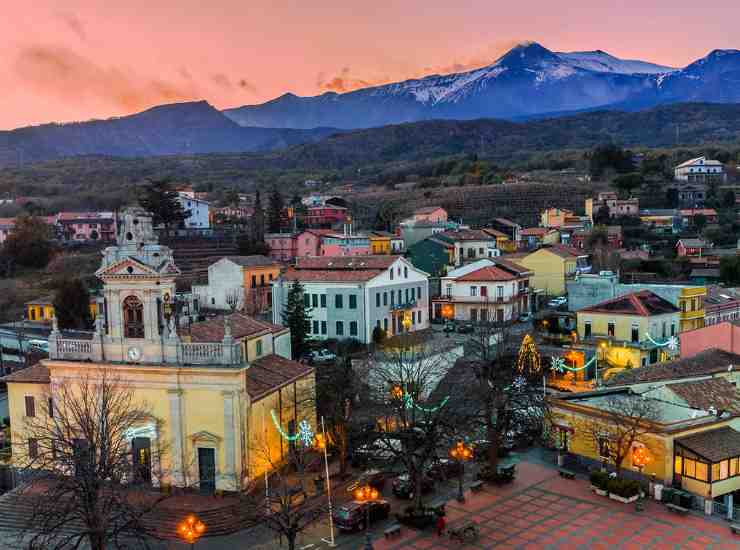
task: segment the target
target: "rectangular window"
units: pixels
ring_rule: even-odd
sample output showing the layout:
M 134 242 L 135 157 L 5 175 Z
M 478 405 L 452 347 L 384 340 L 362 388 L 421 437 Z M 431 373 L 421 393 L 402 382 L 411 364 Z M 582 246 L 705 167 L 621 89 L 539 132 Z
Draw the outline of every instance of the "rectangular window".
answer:
M 738 459 L 736 456 L 735 458 L 731 458 L 729 462 L 729 476 L 732 477 L 736 476 L 739 472 L 738 471 Z
M 477 296 L 477 287 L 475 286 L 471 286 L 470 289 L 470 296 Z
M 336 334 L 337 336 L 341 336 L 344 334 L 344 330 L 343 321 L 337 321 L 336 324 Z
M 381 295 L 378 291 L 378 293 L 376 293 L 376 307 L 380 307 L 381 305 Z
M 387 334 L 388 328 L 388 320 L 389 319 L 385 318 L 383 320 L 383 329 Z
M 321 295 L 320 296 L 320 307 L 322 308 L 326 308 L 326 296 L 327 295 L 323 294 Z
M 498 299 L 503 299 L 504 293 L 504 287 L 502 286 L 497 286 L 497 295 Z
M 265 278 L 264 274 L 261 274 L 260 277 L 260 286 L 265 286 Z
M 684 458 L 684 475 L 688 477 L 695 478 L 696 474 L 696 461 L 692 459 Z
M 408 278 L 408 270 L 407 266 L 404 266 L 404 278 Z
M 54 417 L 54 413 L 53 398 L 49 396 L 47 405 L 48 407 L 48 415 L 51 419 L 52 418 Z
M 389 271 L 390 279 L 390 280 L 394 280 L 394 271 L 392 267 Z
M 321 321 L 321 333 L 322 335 L 326 335 L 327 333 L 327 322 L 325 321 Z
M 417 292 L 418 299 L 421 300 L 423 295 L 422 294 L 422 286 L 418 287 Z
M 470 312 L 470 321 L 473 322 L 477 322 L 478 320 L 478 309 L 476 308 L 472 308 Z
M 670 330 L 671 336 L 675 336 L 675 325 L 673 322 L 671 325 L 671 332 Z
M 607 334 L 610 338 L 615 336 L 615 323 L 613 322 L 608 322 L 607 329 Z
M 591 322 L 586 322 L 584 325 L 584 338 L 587 339 L 591 338 L 592 332 Z
M 387 306 L 388 304 L 388 294 L 387 292 L 383 292 L 383 306 Z
M 416 290 L 413 286 L 411 289 L 411 300 L 414 301 L 415 301 L 416 297 Z
M 304 301 L 304 306 L 306 307 L 310 307 L 310 295 L 305 293 L 304 293 L 303 297 Z
M 418 318 L 418 323 L 421 324 L 422 322 L 422 311 L 419 311 L 417 316 Z
M 25 411 L 26 417 L 35 417 L 35 398 L 32 396 L 25 396 Z
M 349 296 L 349 308 L 352 309 L 357 309 L 357 296 L 353 294 L 352 294 L 350 295 Z
M 316 294 L 312 294 L 312 307 L 318 307 L 318 295 Z
M 28 452 L 29 458 L 34 459 L 38 458 L 38 440 L 34 438 L 30 438 L 28 441 Z
M 397 302 L 400 306 L 402 303 L 402 293 L 401 289 L 398 289 L 397 294 Z
M 340 309 L 344 308 L 343 307 L 343 295 L 339 294 L 335 296 L 335 308 Z
M 252 288 L 256 288 L 257 285 L 256 280 L 256 275 L 252 275 L 251 278 L 251 286 Z
M 356 321 L 351 321 L 350 324 L 350 336 L 357 336 L 358 332 L 358 325 Z
M 729 460 L 722 460 L 719 464 L 719 480 L 723 480 L 728 478 L 729 474 Z M 714 475 L 712 481 L 715 481 Z
M 639 327 L 632 326 L 631 331 L 631 342 L 636 343 L 640 342 L 639 341 Z
M 396 305 L 395 304 L 395 293 L 394 291 L 390 291 L 391 305 L 392 306 Z
M 680 455 L 676 455 L 674 458 L 674 473 L 682 476 L 683 472 L 682 458 Z
M 487 286 L 481 286 L 480 289 L 480 296 L 483 297 L 487 297 L 488 293 L 487 290 Z
M 319 321 L 315 321 L 317 320 L 313 321 L 313 333 L 315 334 L 319 334 Z
M 408 303 L 410 301 L 409 298 L 409 290 L 407 287 L 405 290 L 405 303 Z
M 697 461 L 696 464 L 696 472 L 695 479 L 702 481 L 708 481 L 708 465 L 705 463 Z
M 662 324 L 662 338 L 666 338 L 667 334 L 667 325 L 665 321 L 663 321 Z
M 256 353 L 257 357 L 261 357 L 263 352 L 262 340 L 258 339 L 256 342 Z

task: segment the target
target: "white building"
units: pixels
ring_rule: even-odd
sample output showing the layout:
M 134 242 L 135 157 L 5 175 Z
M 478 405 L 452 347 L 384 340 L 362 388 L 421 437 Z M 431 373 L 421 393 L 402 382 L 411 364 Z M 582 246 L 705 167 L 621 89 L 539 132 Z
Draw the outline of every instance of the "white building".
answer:
M 724 182 L 726 177 L 722 163 L 717 160 L 706 159 L 706 157 L 698 157 L 687 161 L 675 167 L 674 172 L 674 177 L 676 181 L 697 182 L 702 182 L 704 183 L 712 181 Z
M 518 319 L 520 315 L 530 312 L 531 305 L 529 279 L 532 272 L 523 267 L 508 261 L 482 259 L 451 271 L 441 279 L 441 297 L 433 299 L 433 313 L 435 318 L 451 319 L 474 322 L 508 322 Z
M 371 342 L 374 327 L 382 328 L 388 336 L 429 328 L 428 308 L 429 300 L 428 274 L 416 268 L 404 257 L 389 255 L 369 255 L 353 257 L 301 257 L 296 259 L 296 264 L 273 283 L 273 323 L 282 325 L 282 318 L 291 285 L 298 280 L 304 288 L 304 302 L 310 309 L 310 336 L 316 340 L 356 338 L 365 344 Z
M 224 311 L 243 310 L 251 315 L 266 312 L 271 304 L 271 292 L 270 285 L 280 268 L 280 264 L 271 258 L 260 255 L 250 256 L 227 256 L 220 259 L 208 267 L 208 285 L 192 285 L 192 292 L 197 297 L 200 308 L 212 309 Z
M 210 228 L 210 207 L 208 202 L 200 199 L 195 198 L 184 192 L 178 193 L 178 199 L 183 209 L 191 214 L 184 221 L 184 227 L 190 229 L 190 228 L 199 229 L 206 229 Z

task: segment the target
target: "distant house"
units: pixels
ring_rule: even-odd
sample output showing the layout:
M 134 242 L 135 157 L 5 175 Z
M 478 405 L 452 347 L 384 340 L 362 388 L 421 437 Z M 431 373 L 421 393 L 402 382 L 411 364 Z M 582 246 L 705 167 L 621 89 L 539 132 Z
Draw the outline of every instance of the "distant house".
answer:
M 705 255 L 705 251 L 711 247 L 711 245 L 702 239 L 698 238 L 688 238 L 684 239 L 680 239 L 676 244 L 677 254 L 680 257 L 699 257 Z
M 735 320 L 729 320 L 709 325 L 690 331 L 685 332 L 680 334 L 680 343 L 681 357 L 691 357 L 707 350 L 715 348 L 726 352 L 735 354 L 740 353 L 740 323 Z
M 178 201 L 184 210 L 189 213 L 189 217 L 184 220 L 183 225 L 186 229 L 207 229 L 211 227 L 210 211 L 210 207 L 208 202 L 204 200 L 196 198 L 186 193 L 182 192 L 178 194 Z
M 270 251 L 269 255 L 272 259 L 282 261 L 289 261 L 296 257 L 297 253 L 297 234 L 289 233 L 272 233 L 264 235 L 264 240 Z
M 722 182 L 726 181 L 726 175 L 721 161 L 707 159 L 704 156 L 688 160 L 674 168 L 674 178 L 678 181 L 707 183 L 713 181 L 718 182 Z
M 572 210 L 556 208 L 548 208 L 541 213 L 541 218 L 540 225 L 545 228 L 559 228 L 565 225 L 579 221 L 579 218 Z
M 497 238 L 484 231 L 477 229 L 457 229 L 459 230 L 447 231 L 436 236 L 439 239 L 448 242 L 454 246 L 454 265 L 459 266 L 465 263 L 477 260 L 483 258 L 491 258 L 501 255 L 497 247 Z
M 533 272 L 529 284 L 535 289 L 550 295 L 561 295 L 565 293 L 566 286 L 566 280 L 575 276 L 579 273 L 589 273 L 591 269 L 588 255 L 574 248 L 562 245 L 543 246 L 543 247 L 517 260 L 518 264 Z
M 623 243 L 622 230 L 622 226 L 607 226 L 605 227 L 607 238 L 607 247 L 615 250 L 621 248 Z M 588 241 L 590 236 L 596 230 L 592 229 L 580 229 L 573 232 L 570 241 L 570 245 L 578 249 L 588 249 Z
M 372 231 L 367 234 L 370 241 L 370 254 L 400 254 L 404 251 L 403 240 L 401 237 L 393 233 L 384 231 Z
M 113 212 L 61 212 L 56 217 L 56 222 L 63 239 L 70 241 L 96 241 L 111 242 L 115 240 L 116 236 L 116 219 Z
M 437 276 L 444 275 L 450 266 L 454 265 L 454 245 L 435 236 L 427 238 L 412 245 L 407 252 L 407 258 L 416 268 L 428 273 L 432 276 Z
M 550 229 L 547 227 L 532 227 L 530 228 L 525 228 L 520 231 L 520 235 L 521 239 L 519 247 L 522 250 L 533 250 L 545 244 L 558 244 L 560 241 L 560 232 L 556 229 Z
M 707 208 L 693 208 L 691 209 L 683 209 L 679 211 L 680 220 L 684 228 L 694 227 L 696 224 L 696 216 L 703 216 L 706 223 L 709 224 L 715 224 L 718 220 L 718 215 L 715 209 Z
M 496 247 L 502 252 L 509 253 L 517 251 L 517 243 L 513 240 L 505 233 L 496 229 L 483 227 L 481 230 L 496 239 Z
M 305 225 L 310 228 L 330 228 L 336 225 L 345 223 L 349 218 L 349 213 L 348 209 L 342 206 L 326 204 L 315 206 L 310 206 L 306 208 L 306 212 L 303 218 Z
M 497 259 L 482 259 L 451 271 L 441 279 L 441 295 L 433 300 L 433 314 L 435 318 L 454 319 L 475 322 L 509 322 L 517 319 L 524 313 L 529 313 L 531 304 L 529 281 L 530 271 L 518 264 Z
M 0 218 L 0 244 L 4 243 L 10 234 L 15 225 L 15 218 Z
M 646 209 L 639 212 L 641 222 L 651 229 L 666 234 L 676 233 L 680 231 L 680 219 L 678 210 L 670 209 Z
M 635 198 L 619 199 L 615 192 L 600 192 L 595 199 L 591 198 L 586 199 L 585 204 L 585 208 L 586 216 L 593 221 L 593 217 L 602 209 L 606 209 L 610 218 L 625 216 L 639 216 L 639 199 Z
M 446 210 L 439 206 L 427 206 L 415 210 L 411 218 L 416 221 L 423 221 L 435 223 L 448 221 L 448 214 Z
M 522 228 L 521 225 L 511 220 L 504 218 L 494 218 L 489 225 L 492 228 L 502 232 L 513 242 L 518 243 L 520 240 L 520 232 Z
M 727 288 L 713 284 L 707 284 L 707 295 L 704 301 L 705 307 L 705 325 L 710 325 L 717 324 L 724 321 L 735 321 L 740 320 L 740 290 L 733 288 Z

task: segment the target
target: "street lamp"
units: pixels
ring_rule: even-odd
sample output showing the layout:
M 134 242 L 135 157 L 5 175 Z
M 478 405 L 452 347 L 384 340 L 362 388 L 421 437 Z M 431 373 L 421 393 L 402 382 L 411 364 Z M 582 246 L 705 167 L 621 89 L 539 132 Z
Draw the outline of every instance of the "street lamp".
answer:
M 464 464 L 472 458 L 472 449 L 465 445 L 463 441 L 458 441 L 449 451 L 451 458 L 457 460 L 460 466 L 459 475 L 458 492 L 457 501 L 463 503 L 465 500 L 463 489 Z
M 647 449 L 643 446 L 637 446 L 633 448 L 632 457 L 632 462 L 634 466 L 638 468 L 639 473 L 642 475 L 643 468 L 650 462 L 650 458 L 648 454 Z
M 409 314 L 404 314 L 402 321 L 402 324 L 406 332 L 408 332 L 412 324 L 411 318 L 407 315 Z
M 366 537 L 365 550 L 373 550 L 372 540 L 369 528 L 370 526 L 370 508 L 372 502 L 378 499 L 379 495 L 379 491 L 369 485 L 365 485 L 357 488 L 354 492 L 354 497 L 356 501 L 366 503 L 366 512 L 365 531 Z
M 606 361 L 606 353 L 607 343 L 604 341 L 602 341 L 599 346 L 601 353 L 601 360 Z M 595 365 L 595 381 L 594 386 L 597 387 L 599 383 L 598 376 L 599 358 L 597 357 Z
M 194 548 L 194 545 L 200 537 L 204 534 L 206 527 L 204 523 L 200 520 L 195 515 L 191 514 L 183 521 L 178 526 L 178 534 L 183 540 L 190 544 L 191 550 Z

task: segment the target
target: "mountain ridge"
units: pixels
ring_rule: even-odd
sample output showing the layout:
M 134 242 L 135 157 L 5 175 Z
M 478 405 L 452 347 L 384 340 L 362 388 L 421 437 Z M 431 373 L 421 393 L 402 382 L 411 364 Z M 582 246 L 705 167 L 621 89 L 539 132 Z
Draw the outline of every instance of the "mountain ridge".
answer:
M 301 128 L 320 126 L 355 129 L 422 120 L 443 119 L 469 120 L 479 118 L 500 118 L 513 120 L 550 113 L 588 110 L 617 106 L 622 109 L 633 110 L 668 103 L 695 101 L 740 102 L 740 92 L 735 75 L 740 69 L 740 50 L 714 50 L 705 57 L 681 69 L 638 60 L 623 60 L 600 50 L 568 52 L 554 52 L 535 42 L 528 42 L 514 47 L 490 65 L 461 73 L 429 76 L 360 89 L 340 94 L 333 92 L 304 97 L 286 94 L 262 104 L 225 109 L 224 113 L 241 125 Z

